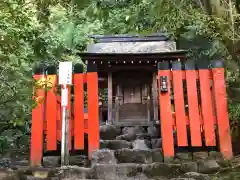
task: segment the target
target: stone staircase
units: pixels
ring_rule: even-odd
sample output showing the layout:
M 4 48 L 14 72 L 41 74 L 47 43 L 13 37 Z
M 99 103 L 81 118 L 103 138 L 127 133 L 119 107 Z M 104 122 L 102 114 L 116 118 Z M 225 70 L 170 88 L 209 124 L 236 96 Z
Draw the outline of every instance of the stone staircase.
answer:
M 52 173 L 52 177 L 56 177 L 59 179 L 90 179 L 113 180 L 158 180 L 210 180 L 212 179 L 210 174 L 220 172 L 222 168 L 228 167 L 227 161 L 224 161 L 220 153 L 214 151 L 208 152 L 178 152 L 174 158 L 163 158 L 163 153 L 161 147 L 161 140 L 159 130 L 155 127 L 150 127 L 146 128 L 140 127 L 129 127 L 121 128 L 110 125 L 105 125 L 100 128 L 101 142 L 101 149 L 93 152 L 91 156 L 91 160 L 90 164 L 85 156 L 72 156 L 70 159 L 70 164 L 79 166 L 71 166 L 51 169 Z M 42 162 L 46 168 L 46 162 L 53 162 L 55 161 L 48 158 L 50 157 L 45 157 L 45 161 Z M 55 167 L 60 159 L 56 160 Z

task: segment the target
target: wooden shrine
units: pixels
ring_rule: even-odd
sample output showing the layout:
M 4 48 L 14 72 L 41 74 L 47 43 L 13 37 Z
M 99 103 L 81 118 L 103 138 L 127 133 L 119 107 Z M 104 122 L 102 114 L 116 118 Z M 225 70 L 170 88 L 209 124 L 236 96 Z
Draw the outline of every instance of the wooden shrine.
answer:
M 97 43 L 89 45 L 86 53 L 81 53 L 80 57 L 84 60 L 88 67 L 93 66 L 97 66 L 99 79 L 99 89 L 107 89 L 107 99 L 100 110 L 100 119 L 106 120 L 110 123 L 117 125 L 124 126 L 138 125 L 147 126 L 159 120 L 159 108 L 157 86 L 157 63 L 161 61 L 174 61 L 183 59 L 186 51 L 176 50 L 176 43 L 169 40 L 167 36 L 160 34 L 156 34 L 148 36 L 132 36 L 128 35 L 108 36 L 91 36 L 95 41 Z M 103 115 L 107 113 L 107 118 Z M 101 97 L 99 98 L 103 99 L 105 98 Z
M 224 75 L 224 61 L 219 59 L 195 61 L 194 59 L 185 59 L 186 51 L 177 50 L 175 42 L 171 41 L 161 33 L 148 36 L 132 36 L 128 35 L 108 36 L 92 36 L 96 43 L 88 45 L 87 52 L 78 54 L 87 66 L 87 72 L 83 71 L 83 64 L 75 64 L 73 70 L 73 83 L 69 88 L 67 109 L 69 125 L 69 150 L 87 150 L 89 159 L 91 159 L 92 152 L 100 148 L 100 123 L 106 121 L 111 124 L 122 127 L 127 126 L 160 126 L 163 153 L 165 158 L 174 157 L 175 153 L 175 147 L 218 147 L 224 158 L 230 159 L 233 155 L 228 114 L 226 86 Z M 38 104 L 32 111 L 31 154 L 31 162 L 32 166 L 40 165 L 42 160 L 45 138 L 46 140 L 46 151 L 57 151 L 57 142 L 61 141 L 62 128 L 61 99 L 62 95 L 56 93 L 59 76 L 55 68 L 46 66 L 43 70 L 35 70 L 33 78 L 36 82 L 41 82 L 39 87 L 34 94 L 33 98 Z M 52 86 L 48 91 L 44 90 L 47 81 L 51 81 Z M 175 130 L 177 143 L 172 135 Z M 70 87 L 74 89 L 71 95 Z M 89 139 L 85 142 L 85 135 Z M 75 142 L 72 144 L 73 137 Z

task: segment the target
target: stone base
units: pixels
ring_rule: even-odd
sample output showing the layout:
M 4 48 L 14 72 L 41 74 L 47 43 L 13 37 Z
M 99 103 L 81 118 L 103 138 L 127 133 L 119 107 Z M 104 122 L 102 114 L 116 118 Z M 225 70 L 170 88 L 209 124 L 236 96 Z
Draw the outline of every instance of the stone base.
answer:
M 58 179 L 65 180 L 87 179 L 110 180 L 181 180 L 200 180 L 225 179 L 238 180 L 240 176 L 240 171 L 239 167 L 240 163 L 239 159 L 233 160 L 227 167 L 223 167 L 220 163 L 220 159 L 213 159 L 213 156 L 208 155 L 208 157 L 202 156 L 195 160 L 191 160 L 189 154 L 179 154 L 178 157 L 175 157 L 172 162 L 168 163 L 158 162 L 153 162 L 154 160 L 150 158 L 149 152 L 139 157 L 148 157 L 148 161 L 141 163 L 121 163 L 113 160 L 114 158 L 118 159 L 121 157 L 115 157 L 115 151 L 105 151 L 105 155 L 98 159 L 95 164 L 91 167 L 87 168 L 75 166 L 71 166 L 55 168 L 31 168 L 27 167 L 23 168 L 18 168 L 17 170 L 7 169 L 2 169 L 0 172 L 0 179 L 2 180 L 17 179 L 15 180 L 23 179 L 28 180 L 39 179 L 54 180 Z M 95 151 L 95 156 L 98 155 L 103 154 L 103 150 Z M 105 156 L 111 159 L 111 162 L 107 161 L 104 161 Z M 133 161 L 134 157 L 132 157 L 132 160 L 127 161 Z
M 210 180 L 214 177 L 218 176 L 227 176 L 231 174 L 231 180 L 237 180 L 240 176 L 240 161 L 227 161 L 223 159 L 221 153 L 207 149 L 211 151 L 203 151 L 193 152 L 192 149 L 184 149 L 187 151 L 179 151 L 175 148 L 175 156 L 170 158 L 164 158 L 162 148 L 162 144 L 160 128 L 152 125 L 144 127 L 138 126 L 126 127 L 122 127 L 111 125 L 103 125 L 100 129 L 100 135 L 101 139 L 100 144 L 101 149 L 97 150 L 92 153 L 91 162 L 88 161 L 87 156 L 78 155 L 78 156 L 70 156 L 70 164 L 75 166 L 64 167 L 60 168 L 60 156 L 42 158 L 44 167 L 51 167 L 51 173 L 50 180 L 52 176 L 59 179 L 88 179 L 129 180 L 143 180 L 147 179 L 172 180 Z M 176 144 L 176 136 L 174 135 L 175 142 Z M 226 170 L 230 173 L 226 174 Z M 35 176 L 33 172 L 31 176 Z

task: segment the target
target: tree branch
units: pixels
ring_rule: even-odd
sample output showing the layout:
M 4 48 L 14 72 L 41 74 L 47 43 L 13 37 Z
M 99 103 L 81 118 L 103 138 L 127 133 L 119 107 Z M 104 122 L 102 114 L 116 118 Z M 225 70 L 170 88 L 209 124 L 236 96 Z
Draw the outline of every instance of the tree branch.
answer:
M 236 0 L 236 5 L 235 6 L 238 14 L 240 14 L 240 0 Z
M 205 10 L 202 0 L 194 0 L 197 5 L 204 11 L 205 11 Z
M 203 0 L 203 5 L 205 10 L 208 15 L 212 15 L 212 11 L 211 0 Z

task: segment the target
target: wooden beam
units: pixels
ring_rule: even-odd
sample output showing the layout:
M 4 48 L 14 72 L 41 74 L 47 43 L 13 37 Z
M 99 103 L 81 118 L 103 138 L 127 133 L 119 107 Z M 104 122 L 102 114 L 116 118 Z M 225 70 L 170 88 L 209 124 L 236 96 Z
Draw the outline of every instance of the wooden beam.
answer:
M 120 97 L 121 99 L 120 94 L 120 86 L 118 83 L 117 88 L 117 94 L 115 102 L 115 106 L 116 110 L 115 108 L 116 112 L 116 116 L 115 114 L 116 121 L 119 121 L 119 113 L 120 99 L 121 101 Z
M 150 71 L 154 71 L 156 68 L 157 67 L 151 64 L 141 65 L 135 65 L 131 64 L 127 65 L 123 65 L 117 64 L 109 66 L 108 64 L 105 65 L 98 65 L 99 70 L 98 68 L 98 70 L 101 72 L 106 72 L 110 70 L 111 70 L 111 72 L 126 70 L 135 70 L 144 69 Z
M 146 84 L 144 86 L 144 97 L 146 101 L 146 107 L 147 117 L 147 121 L 150 121 L 150 117 L 151 119 L 150 114 L 150 98 L 149 91 L 148 90 L 149 86 L 150 85 Z
M 151 110 L 150 107 L 151 109 L 150 103 L 151 105 L 151 99 L 149 94 L 147 97 L 147 121 L 150 121 L 151 119 Z
M 152 89 L 153 105 L 154 120 L 157 121 L 159 120 L 158 115 L 158 101 L 157 97 L 158 99 L 157 88 L 157 76 L 156 72 L 153 72 L 152 85 Z
M 113 108 L 112 99 L 112 72 L 108 72 L 108 122 L 111 123 L 112 121 L 112 112 Z

